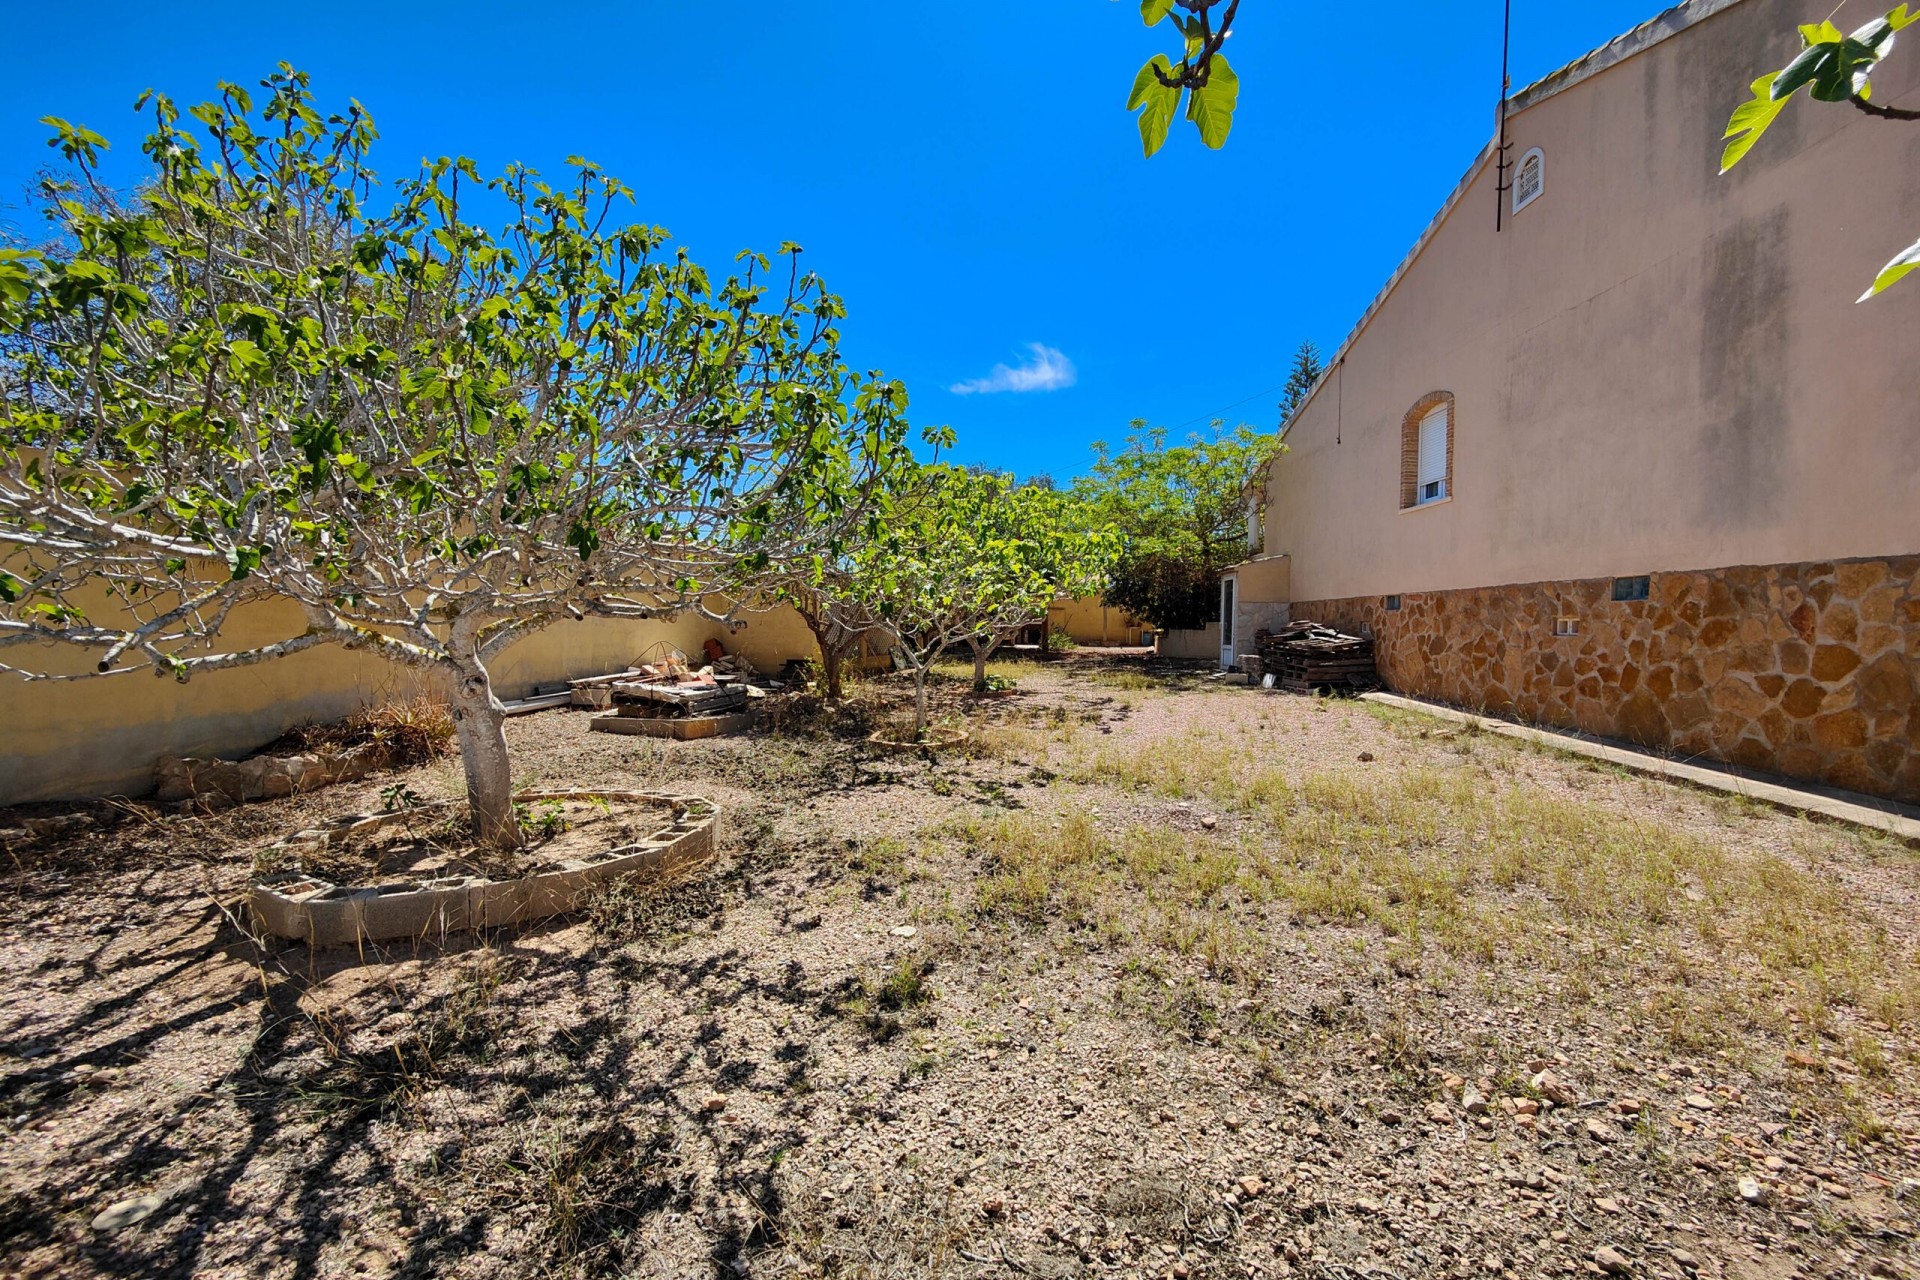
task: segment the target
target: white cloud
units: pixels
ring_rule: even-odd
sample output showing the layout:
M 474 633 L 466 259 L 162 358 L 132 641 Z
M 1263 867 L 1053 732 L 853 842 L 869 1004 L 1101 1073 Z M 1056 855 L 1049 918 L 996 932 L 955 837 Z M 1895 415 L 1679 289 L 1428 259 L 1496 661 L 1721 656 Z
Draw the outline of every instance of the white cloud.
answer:
M 1027 345 L 1032 358 L 1015 367 L 997 363 L 987 376 L 954 384 L 949 389 L 952 393 L 961 395 L 1015 392 L 1053 391 L 1073 386 L 1076 380 L 1076 372 L 1071 361 L 1061 351 L 1036 342 Z

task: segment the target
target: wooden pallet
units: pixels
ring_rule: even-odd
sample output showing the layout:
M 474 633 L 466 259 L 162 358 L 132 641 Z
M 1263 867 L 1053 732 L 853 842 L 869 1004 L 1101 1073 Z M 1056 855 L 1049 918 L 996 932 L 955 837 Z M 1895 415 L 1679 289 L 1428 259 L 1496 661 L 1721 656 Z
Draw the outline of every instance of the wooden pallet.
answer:
M 1379 687 L 1372 639 L 1353 636 L 1307 621 L 1294 623 L 1278 632 L 1257 632 L 1256 644 L 1264 669 L 1275 676 L 1277 686 L 1291 692 L 1312 692 L 1319 689 L 1346 689 L 1357 692 Z

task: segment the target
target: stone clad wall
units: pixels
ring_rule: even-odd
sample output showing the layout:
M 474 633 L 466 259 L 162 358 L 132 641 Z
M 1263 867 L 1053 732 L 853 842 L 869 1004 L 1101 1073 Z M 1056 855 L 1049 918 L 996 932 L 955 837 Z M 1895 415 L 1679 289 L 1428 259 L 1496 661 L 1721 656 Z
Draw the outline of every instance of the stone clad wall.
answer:
M 1388 612 L 1383 596 L 1294 603 L 1292 616 L 1374 633 L 1381 676 L 1395 690 L 1532 722 L 1618 738 L 1685 756 L 1701 756 L 1909 802 L 1920 802 L 1920 555 L 1653 574 L 1646 600 L 1615 602 L 1609 578 L 1403 594 L 1399 611 Z M 1556 618 L 1576 619 L 1577 635 L 1554 636 Z

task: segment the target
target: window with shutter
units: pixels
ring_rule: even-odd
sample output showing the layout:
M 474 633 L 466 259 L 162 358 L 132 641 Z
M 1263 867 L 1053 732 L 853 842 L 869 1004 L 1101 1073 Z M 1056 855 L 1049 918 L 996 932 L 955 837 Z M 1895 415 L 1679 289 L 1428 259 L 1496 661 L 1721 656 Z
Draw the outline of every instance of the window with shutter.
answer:
M 1455 396 L 1450 391 L 1436 390 L 1424 395 L 1410 405 L 1401 419 L 1399 505 L 1402 510 L 1410 510 L 1453 497 L 1452 451 L 1451 442 L 1454 419 Z
M 1420 421 L 1418 433 L 1418 449 L 1416 505 L 1447 497 L 1447 464 L 1450 405 L 1442 404 L 1429 411 Z

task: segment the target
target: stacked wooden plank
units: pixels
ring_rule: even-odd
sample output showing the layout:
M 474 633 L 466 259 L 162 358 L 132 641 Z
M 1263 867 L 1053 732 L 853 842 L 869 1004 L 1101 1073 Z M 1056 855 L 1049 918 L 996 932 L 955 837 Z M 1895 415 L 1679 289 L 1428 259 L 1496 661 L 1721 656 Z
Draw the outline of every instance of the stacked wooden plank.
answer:
M 616 680 L 604 686 L 611 708 L 592 718 L 588 727 L 595 731 L 681 739 L 691 739 L 743 731 L 755 721 L 749 702 L 761 693 L 733 677 L 714 678 L 710 673 L 671 680 Z
M 611 687 L 614 683 L 633 680 L 642 674 L 636 667 L 621 672 L 569 681 L 570 704 L 577 708 L 607 709 L 612 705 Z
M 1375 665 L 1373 640 L 1349 634 L 1303 619 L 1274 632 L 1260 630 L 1255 638 L 1264 671 L 1274 674 L 1277 686 L 1292 692 L 1307 693 L 1322 690 L 1357 693 L 1380 687 Z
M 626 699 L 619 691 L 635 687 L 710 690 L 716 686 L 742 687 L 754 671 L 745 658 L 725 657 L 694 672 L 682 662 L 671 658 L 659 664 L 641 664 L 620 672 L 568 681 L 566 687 L 573 707 L 607 709 Z M 673 714 L 676 707 L 685 707 L 687 700 L 667 696 L 639 696 L 636 700 L 656 702 L 667 709 L 663 714 Z
M 610 685 L 614 711 L 623 716 L 662 717 L 684 717 L 721 715 L 745 708 L 750 695 L 742 684 L 732 682 L 694 681 L 683 683 L 661 683 L 638 681 L 617 681 Z

